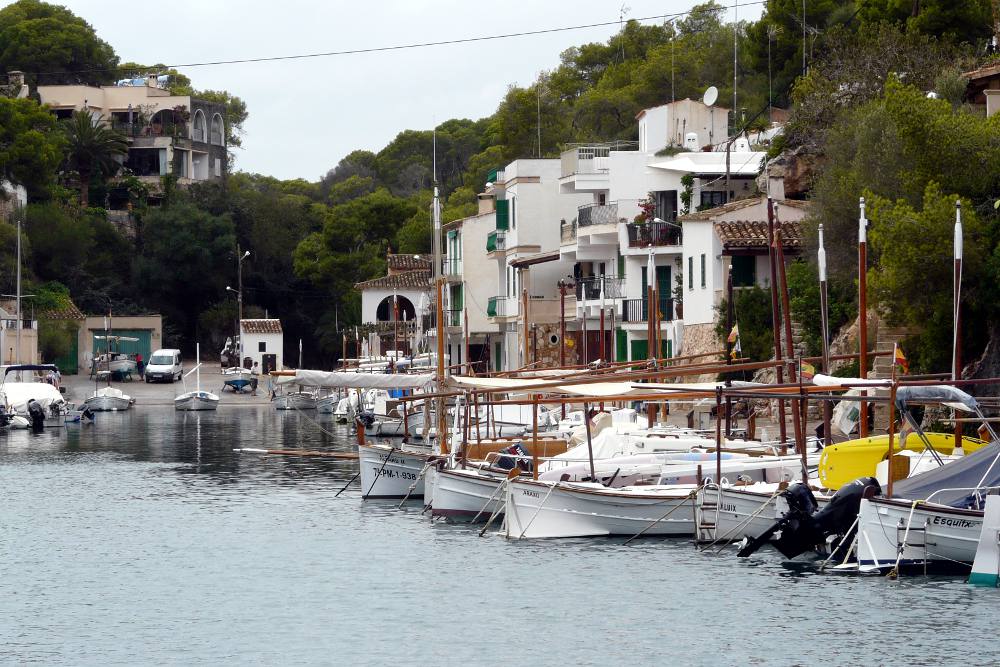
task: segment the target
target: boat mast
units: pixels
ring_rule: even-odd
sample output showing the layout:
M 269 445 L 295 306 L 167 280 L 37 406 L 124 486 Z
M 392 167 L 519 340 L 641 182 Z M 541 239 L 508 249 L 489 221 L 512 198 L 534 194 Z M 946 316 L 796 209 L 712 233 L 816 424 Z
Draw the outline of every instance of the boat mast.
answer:
M 436 324 L 438 393 L 443 392 L 445 376 L 444 353 L 445 349 L 444 340 L 443 286 L 441 272 L 441 229 L 439 191 L 436 179 L 436 127 L 433 134 L 433 176 L 434 180 L 433 197 L 433 261 L 432 270 L 436 291 Z M 445 403 L 444 398 L 437 398 L 437 436 L 442 454 L 447 454 L 449 450 L 447 440 L 447 422 L 444 409 Z
M 15 364 L 20 364 L 21 340 L 21 330 L 23 326 L 21 308 L 21 230 L 22 227 L 21 215 L 17 215 L 17 233 L 16 248 L 17 260 L 16 283 L 16 315 L 17 319 Z

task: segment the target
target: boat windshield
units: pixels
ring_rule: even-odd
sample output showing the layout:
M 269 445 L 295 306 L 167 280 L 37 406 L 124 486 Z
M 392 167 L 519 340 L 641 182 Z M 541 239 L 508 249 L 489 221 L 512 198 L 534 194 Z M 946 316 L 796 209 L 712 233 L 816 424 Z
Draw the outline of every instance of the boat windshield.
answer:
M 149 365 L 173 365 L 173 360 L 172 356 L 168 355 L 153 355 L 149 361 Z

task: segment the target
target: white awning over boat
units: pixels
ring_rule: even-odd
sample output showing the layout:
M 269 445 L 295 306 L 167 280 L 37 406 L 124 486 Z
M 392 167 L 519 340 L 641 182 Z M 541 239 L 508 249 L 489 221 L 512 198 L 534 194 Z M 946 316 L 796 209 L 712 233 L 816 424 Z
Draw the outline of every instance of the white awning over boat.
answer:
M 625 381 L 599 381 L 570 385 L 561 385 L 559 380 L 549 380 L 454 376 L 448 379 L 452 385 L 460 388 L 479 389 L 507 390 L 511 392 L 550 391 L 580 396 L 604 397 L 609 396 L 648 395 L 652 393 L 663 393 L 665 398 L 669 398 L 671 394 L 712 393 L 720 386 L 726 386 L 724 382 L 687 383 L 683 384 L 649 383 L 641 383 Z M 761 387 L 766 385 L 749 382 L 733 382 L 731 387 Z
M 878 387 L 887 387 L 891 384 L 890 380 L 882 379 L 866 379 L 858 378 L 838 377 L 821 374 L 816 374 L 812 379 L 813 384 L 820 386 L 849 388 L 847 386 L 860 385 Z
M 423 389 L 431 387 L 436 377 L 431 374 L 384 374 L 341 372 L 331 372 L 312 370 L 296 370 L 295 375 L 279 376 L 277 382 L 281 385 L 298 385 L 333 389 L 338 388 L 408 389 Z

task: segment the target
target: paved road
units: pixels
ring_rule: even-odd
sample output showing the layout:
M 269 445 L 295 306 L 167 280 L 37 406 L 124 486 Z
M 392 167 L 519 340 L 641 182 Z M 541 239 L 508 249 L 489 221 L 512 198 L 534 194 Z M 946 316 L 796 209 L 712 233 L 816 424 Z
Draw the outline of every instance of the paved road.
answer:
M 196 389 L 195 376 L 191 375 L 182 381 L 170 383 L 147 383 L 138 378 L 133 381 L 117 382 L 113 384 L 135 399 L 135 409 L 150 406 L 172 406 L 176 395 Z M 201 388 L 220 395 L 220 407 L 265 405 L 270 403 L 267 388 L 267 378 L 262 378 L 256 397 L 247 392 L 235 393 L 228 389 L 222 392 L 223 382 L 219 363 L 203 363 L 201 369 Z M 63 376 L 63 385 L 66 389 L 64 396 L 69 402 L 81 403 L 94 391 L 95 383 L 86 372 L 73 376 Z M 193 364 L 185 362 L 185 373 Z

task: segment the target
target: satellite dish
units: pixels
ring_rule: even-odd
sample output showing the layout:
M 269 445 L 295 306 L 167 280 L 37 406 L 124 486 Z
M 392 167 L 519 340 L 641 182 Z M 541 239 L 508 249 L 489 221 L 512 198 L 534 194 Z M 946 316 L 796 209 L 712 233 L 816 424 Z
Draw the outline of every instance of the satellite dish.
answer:
M 715 104 L 718 98 L 718 90 L 716 86 L 711 86 L 707 88 L 703 96 L 703 103 L 707 106 L 711 107 Z

